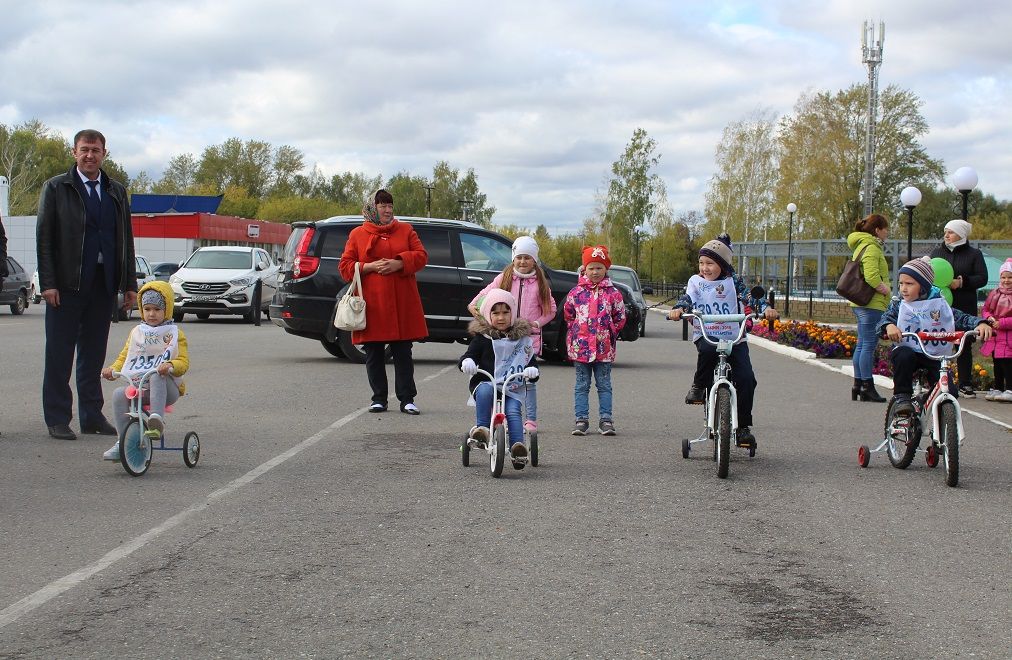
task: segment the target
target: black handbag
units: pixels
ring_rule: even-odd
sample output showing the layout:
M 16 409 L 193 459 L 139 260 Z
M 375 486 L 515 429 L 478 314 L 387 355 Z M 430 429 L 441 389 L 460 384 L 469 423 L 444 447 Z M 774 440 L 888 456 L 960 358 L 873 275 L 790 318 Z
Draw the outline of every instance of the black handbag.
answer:
M 848 260 L 837 283 L 836 292 L 849 301 L 859 306 L 866 306 L 871 300 L 877 291 L 867 283 L 864 276 L 861 261 L 867 245 L 856 255 L 855 260 Z

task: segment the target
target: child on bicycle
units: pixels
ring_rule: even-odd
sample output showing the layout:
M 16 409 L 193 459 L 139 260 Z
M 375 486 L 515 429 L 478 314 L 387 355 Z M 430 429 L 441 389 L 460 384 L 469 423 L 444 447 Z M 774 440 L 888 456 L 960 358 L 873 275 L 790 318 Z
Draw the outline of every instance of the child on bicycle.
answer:
M 914 371 L 925 368 L 929 387 L 933 387 L 938 380 L 938 369 L 935 361 L 925 356 L 916 340 L 903 337 L 901 333 L 927 331 L 944 332 L 977 330 L 981 341 L 985 341 L 992 336 L 992 328 L 984 319 L 967 314 L 950 306 L 941 296 L 939 289 L 932 285 L 935 273 L 927 257 L 906 262 L 898 271 L 898 284 L 899 298 L 894 299 L 882 317 L 876 329 L 876 334 L 897 342 L 890 353 L 893 370 L 895 414 L 909 416 L 915 411 L 911 401 Z M 951 381 L 950 392 L 958 397 L 955 383 Z
M 187 341 L 181 329 L 174 324 L 172 317 L 174 295 L 169 283 L 154 280 L 143 286 L 136 297 L 143 321 L 130 332 L 123 349 L 114 363 L 102 370 L 102 377 L 115 381 L 114 371 L 128 375 L 136 387 L 146 371 L 156 368 L 158 372 L 148 378 L 143 396 L 149 407 L 150 413 L 146 425 L 148 430 L 159 436 L 163 430 L 165 409 L 186 392 L 181 377 L 189 368 Z M 116 389 L 113 395 L 114 424 L 120 437 L 129 422 L 129 403 L 125 386 Z M 105 460 L 120 460 L 118 442 L 102 455 Z
M 1012 402 L 1012 258 L 1008 258 L 999 268 L 999 286 L 988 294 L 982 310 L 982 317 L 986 318 L 996 330 L 993 338 L 981 346 L 981 354 L 992 357 L 994 368 L 994 385 L 985 398 L 993 401 Z
M 481 317 L 477 304 L 491 289 L 500 288 L 511 292 L 518 303 L 517 317 L 530 322 L 535 355 L 542 355 L 542 328 L 555 317 L 557 310 L 556 303 L 551 294 L 550 283 L 538 262 L 539 248 L 537 242 L 531 236 L 519 236 L 512 245 L 513 261 L 480 292 L 479 292 L 467 307 L 475 317 Z M 525 406 L 526 421 L 523 426 L 529 431 L 537 431 L 537 414 L 536 383 L 528 383 Z
M 488 444 L 493 402 L 498 392 L 502 392 L 506 377 L 519 372 L 523 373 L 525 379 L 513 379 L 505 391 L 505 411 L 508 430 L 510 455 L 513 460 L 527 456 L 527 449 L 523 442 L 522 403 L 525 396 L 523 380 L 536 381 L 539 375 L 535 360 L 530 322 L 513 314 L 519 305 L 512 293 L 495 287 L 478 301 L 479 315 L 469 324 L 469 331 L 473 336 L 466 352 L 461 356 L 458 366 L 463 373 L 470 376 L 469 389 L 473 394 L 476 406 L 476 423 L 468 436 L 481 444 Z M 479 368 L 495 376 L 495 385 L 477 372 Z
M 612 416 L 612 398 L 611 367 L 615 357 L 617 338 L 626 321 L 624 298 L 606 275 L 611 263 L 607 246 L 584 247 L 582 255 L 582 272 L 575 287 L 568 293 L 563 306 L 564 319 L 567 324 L 567 353 L 576 370 L 574 391 L 575 407 L 575 421 L 572 435 L 585 436 L 589 428 L 589 395 L 591 376 L 596 383 L 599 407 L 599 433 L 608 437 L 616 434 Z
M 701 310 L 705 313 L 720 314 L 732 314 L 760 312 L 768 319 L 778 319 L 779 313 L 767 304 L 766 299 L 753 297 L 740 276 L 736 274 L 731 265 L 733 256 L 730 236 L 721 233 L 717 238 L 705 243 L 699 251 L 698 262 L 699 274 L 689 278 L 685 291 L 668 315 L 669 320 L 679 320 L 683 313 Z M 728 358 L 731 369 L 731 378 L 737 393 L 738 430 L 736 444 L 741 447 L 754 447 L 757 441 L 751 430 L 754 394 L 757 383 L 751 363 L 748 346 L 744 335 L 742 341 L 734 346 Z M 707 390 L 713 385 L 714 373 L 719 358 L 715 347 L 702 339 L 698 320 L 693 321 L 693 341 L 698 351 L 697 364 L 692 384 L 685 398 L 685 404 L 704 404 Z M 725 338 L 736 338 L 739 329 L 736 324 L 726 324 Z

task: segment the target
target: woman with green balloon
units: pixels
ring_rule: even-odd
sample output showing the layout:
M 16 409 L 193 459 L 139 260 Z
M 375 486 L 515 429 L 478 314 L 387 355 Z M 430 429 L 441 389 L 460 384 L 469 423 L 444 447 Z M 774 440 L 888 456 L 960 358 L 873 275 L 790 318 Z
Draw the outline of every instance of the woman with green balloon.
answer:
M 977 298 L 977 291 L 987 283 L 988 279 L 986 265 L 981 251 L 967 243 L 973 226 L 965 220 L 953 219 L 944 226 L 943 242 L 931 252 L 931 262 L 935 275 L 933 284 L 940 289 L 942 295 L 952 307 L 975 317 L 978 311 Z M 972 346 L 968 346 L 957 360 L 960 395 L 969 398 L 975 398 L 975 393 L 971 384 L 972 364 L 973 359 Z M 969 339 L 967 344 L 972 344 L 974 339 Z

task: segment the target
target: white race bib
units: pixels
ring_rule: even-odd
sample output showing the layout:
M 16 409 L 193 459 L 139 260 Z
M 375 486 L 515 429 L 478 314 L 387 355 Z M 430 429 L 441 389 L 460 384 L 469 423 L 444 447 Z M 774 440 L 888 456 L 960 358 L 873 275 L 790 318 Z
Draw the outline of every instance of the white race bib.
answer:
M 492 340 L 495 359 L 495 372 L 496 386 L 500 387 L 508 376 L 522 372 L 529 363 L 533 355 L 533 339 L 528 336 L 516 340 L 506 339 L 496 339 Z M 524 396 L 524 382 L 522 378 L 516 378 L 511 381 L 505 395 L 522 400 Z
M 902 332 L 951 332 L 955 330 L 954 317 L 951 308 L 943 298 L 933 298 L 926 300 L 920 300 L 912 302 L 900 301 L 896 324 Z M 951 342 L 940 340 L 930 340 L 923 343 L 933 355 L 952 355 L 955 351 L 955 347 Z M 905 337 L 901 341 L 918 352 L 922 352 L 916 339 L 909 337 Z
M 135 386 L 140 386 L 140 380 L 144 373 L 178 356 L 178 328 L 173 324 L 163 325 L 154 327 L 141 323 L 131 331 L 127 356 L 121 371 L 130 378 Z
M 721 280 L 710 281 L 698 275 L 693 275 L 687 284 L 686 293 L 693 302 L 695 310 L 700 311 L 705 314 L 740 314 L 738 298 L 733 279 L 729 277 Z M 733 340 L 737 338 L 740 324 L 729 322 L 712 322 L 706 324 L 707 334 L 711 339 Z M 693 319 L 693 329 L 692 342 L 696 341 L 701 335 L 698 319 Z M 744 335 L 741 341 L 746 341 Z

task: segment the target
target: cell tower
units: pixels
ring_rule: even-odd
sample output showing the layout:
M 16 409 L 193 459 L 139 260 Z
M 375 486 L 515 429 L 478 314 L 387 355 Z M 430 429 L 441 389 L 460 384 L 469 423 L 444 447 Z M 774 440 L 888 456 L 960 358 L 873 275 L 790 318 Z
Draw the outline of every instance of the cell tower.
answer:
M 878 76 L 883 57 L 884 31 L 884 22 L 879 21 L 877 41 L 875 33 L 875 26 L 873 21 L 865 21 L 862 30 L 862 49 L 863 63 L 868 67 L 868 104 L 865 155 L 865 165 L 863 189 L 864 216 L 873 213 L 875 136 L 875 130 L 878 100 Z

